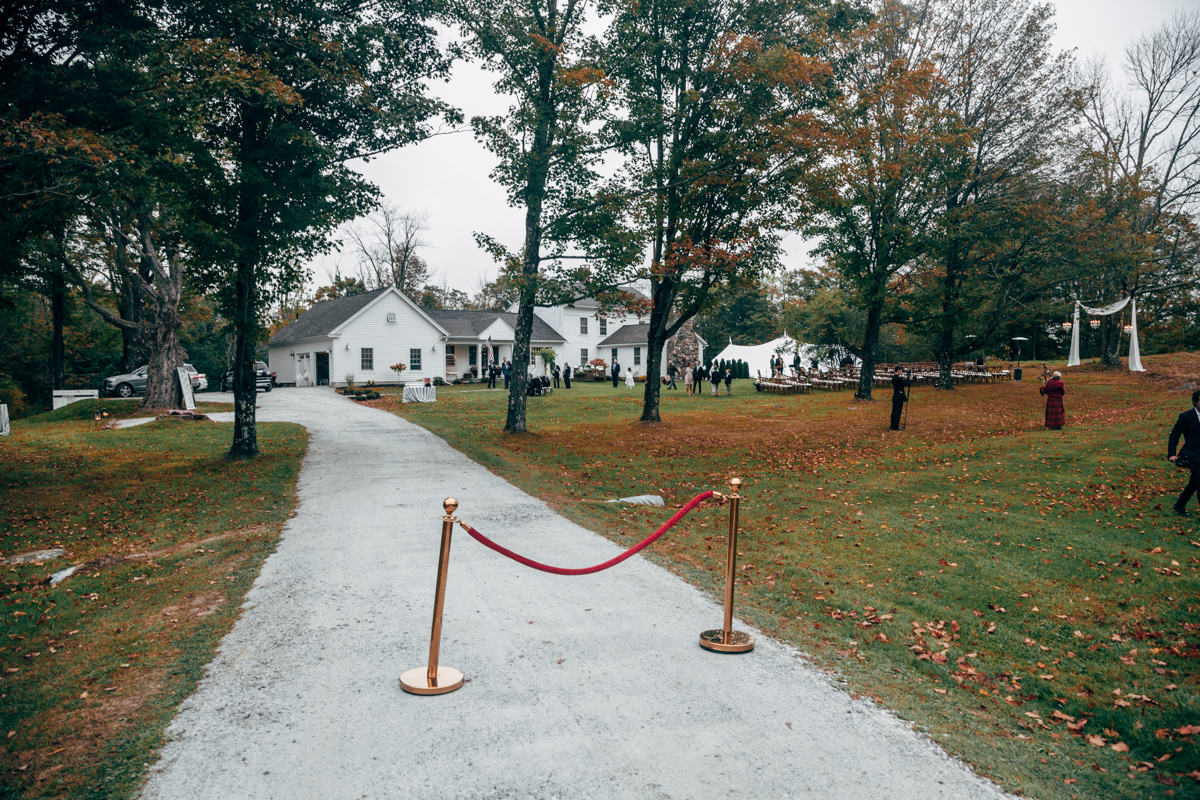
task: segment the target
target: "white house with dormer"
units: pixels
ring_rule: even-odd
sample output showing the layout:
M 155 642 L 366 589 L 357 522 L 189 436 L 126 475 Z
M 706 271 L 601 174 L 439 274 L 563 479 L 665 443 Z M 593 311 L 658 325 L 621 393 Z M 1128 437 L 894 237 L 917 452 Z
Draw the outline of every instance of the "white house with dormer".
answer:
M 568 304 L 534 308 L 535 318 L 541 320 L 565 338 L 563 346 L 554 346 L 559 366 L 569 363 L 573 369 L 597 359 L 603 360 L 607 371 L 615 361 L 621 365 L 622 375 L 627 367 L 632 367 L 636 376 L 645 375 L 647 367 L 649 317 L 626 312 L 609 311 L 601 316 L 598 301 L 586 297 Z M 660 360 L 660 374 L 666 376 L 668 363 L 666 356 L 674 344 L 669 341 L 664 347 L 663 356 Z M 694 336 L 701 360 L 707 343 L 700 337 L 689 330 L 680 334 Z M 514 304 L 508 308 L 510 313 L 515 313 L 518 307 Z
M 450 383 L 457 378 L 482 378 L 489 359 L 512 361 L 516 313 L 422 308 L 392 286 L 378 290 L 317 303 L 269 338 L 268 361 L 279 385 L 308 386 L 377 383 L 417 382 L 437 376 Z M 536 315 L 531 340 L 531 348 L 564 348 L 566 339 Z M 407 368 L 401 372 L 392 371 L 391 366 L 402 362 Z M 535 369 L 542 369 L 541 359 L 536 360 Z

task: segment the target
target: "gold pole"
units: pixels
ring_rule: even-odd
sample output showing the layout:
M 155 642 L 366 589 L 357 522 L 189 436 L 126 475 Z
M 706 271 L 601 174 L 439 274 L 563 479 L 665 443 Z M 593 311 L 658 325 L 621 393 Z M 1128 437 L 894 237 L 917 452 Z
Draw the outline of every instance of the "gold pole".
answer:
M 754 639 L 747 633 L 733 630 L 733 606 L 735 583 L 739 508 L 741 496 L 737 493 L 744 482 L 738 478 L 733 478 L 730 482 L 732 493 L 726 497 L 730 502 L 730 509 L 726 573 L 726 581 L 723 628 L 705 631 L 700 634 L 700 646 L 718 652 L 741 653 L 754 649 Z
M 415 668 L 404 672 L 400 680 L 402 689 L 413 694 L 426 695 L 445 694 L 463 686 L 463 674 L 456 669 L 439 666 L 440 643 L 451 540 L 453 524 L 458 521 L 453 515 L 458 506 L 457 500 L 451 496 L 444 501 L 445 516 L 441 517 L 442 529 L 428 665 L 425 669 Z

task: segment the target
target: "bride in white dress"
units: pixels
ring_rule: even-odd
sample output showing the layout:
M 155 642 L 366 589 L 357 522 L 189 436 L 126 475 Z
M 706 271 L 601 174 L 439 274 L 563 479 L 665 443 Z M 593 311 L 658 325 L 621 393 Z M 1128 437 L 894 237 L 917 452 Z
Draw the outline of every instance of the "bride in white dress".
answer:
M 635 379 L 632 367 L 628 367 L 626 373 L 625 379 L 625 383 L 630 391 L 635 385 Z

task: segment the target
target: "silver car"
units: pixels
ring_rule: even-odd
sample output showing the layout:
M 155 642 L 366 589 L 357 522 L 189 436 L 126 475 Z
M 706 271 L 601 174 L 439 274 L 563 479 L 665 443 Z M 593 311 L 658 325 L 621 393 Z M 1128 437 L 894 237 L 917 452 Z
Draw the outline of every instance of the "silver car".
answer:
M 105 379 L 102 394 L 107 397 L 111 396 L 127 398 L 144 394 L 146 389 L 148 366 L 143 366 L 127 374 L 114 376 Z M 206 387 L 207 383 L 191 364 L 182 365 L 189 371 L 193 392 Z

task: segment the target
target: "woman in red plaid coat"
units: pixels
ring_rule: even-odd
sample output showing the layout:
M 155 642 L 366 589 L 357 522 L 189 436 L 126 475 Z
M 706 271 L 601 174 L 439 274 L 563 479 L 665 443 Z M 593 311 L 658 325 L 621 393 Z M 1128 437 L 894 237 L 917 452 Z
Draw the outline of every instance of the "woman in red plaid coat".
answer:
M 1040 394 L 1047 397 L 1045 417 L 1045 424 L 1048 429 L 1055 430 L 1062 429 L 1065 419 L 1065 413 L 1063 403 L 1063 397 L 1065 393 L 1065 387 L 1060 372 L 1055 371 L 1050 379 L 1039 390 Z

